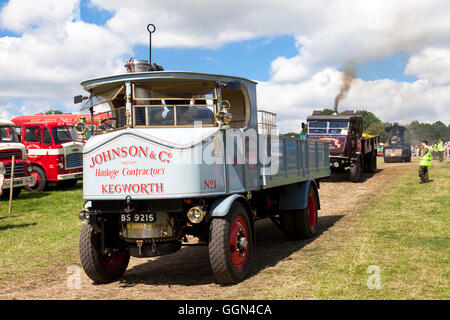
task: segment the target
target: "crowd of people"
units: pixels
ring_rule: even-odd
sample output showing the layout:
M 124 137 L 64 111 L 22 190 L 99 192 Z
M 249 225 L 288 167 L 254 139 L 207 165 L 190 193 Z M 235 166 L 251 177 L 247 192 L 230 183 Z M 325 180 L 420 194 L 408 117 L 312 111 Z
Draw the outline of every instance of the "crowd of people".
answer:
M 431 154 L 433 160 L 438 160 L 443 163 L 445 157 L 450 164 L 450 140 L 444 143 L 441 138 L 440 140 L 436 143 L 432 145 L 426 145 L 429 147 Z M 421 148 L 417 145 L 412 145 L 411 148 L 411 152 L 412 156 L 416 156 L 419 157 L 422 155 Z

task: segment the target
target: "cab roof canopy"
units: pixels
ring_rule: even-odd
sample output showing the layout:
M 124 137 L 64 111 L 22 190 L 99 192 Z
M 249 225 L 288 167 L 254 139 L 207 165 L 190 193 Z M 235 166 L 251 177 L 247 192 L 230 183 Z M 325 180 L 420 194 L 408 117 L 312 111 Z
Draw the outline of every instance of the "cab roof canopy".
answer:
M 92 79 L 81 82 L 81 84 L 86 91 L 90 91 L 94 94 L 113 88 L 127 81 L 134 82 L 150 82 L 165 81 L 167 82 L 174 81 L 192 80 L 218 82 L 230 82 L 237 81 L 250 83 L 256 86 L 256 82 L 245 78 L 224 75 L 178 71 L 153 71 L 151 72 L 146 72 L 130 73 L 104 77 Z
M 340 114 L 323 115 L 321 110 L 314 110 L 312 115 L 307 117 L 307 120 L 317 120 L 326 121 L 341 120 L 339 121 L 345 120 L 349 120 L 347 121 L 353 120 L 360 119 L 363 117 L 360 115 L 358 115 L 353 112 L 355 111 L 351 111 L 349 110 L 345 111 Z
M 329 121 L 338 120 L 342 121 L 343 120 L 349 121 L 353 120 L 362 119 L 362 116 L 360 115 L 352 114 L 350 115 L 340 114 L 338 115 L 316 115 L 308 116 L 307 119 L 308 121 L 313 120 Z

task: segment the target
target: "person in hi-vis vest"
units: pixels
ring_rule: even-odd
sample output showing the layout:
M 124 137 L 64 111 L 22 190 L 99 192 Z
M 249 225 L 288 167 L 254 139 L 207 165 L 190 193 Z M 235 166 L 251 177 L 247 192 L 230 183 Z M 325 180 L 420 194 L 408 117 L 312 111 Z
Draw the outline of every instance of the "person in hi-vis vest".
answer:
M 428 169 L 428 168 L 431 164 L 431 151 L 429 146 L 427 145 L 428 143 L 425 139 L 422 143 L 421 154 L 419 170 L 420 184 L 427 183 L 429 182 Z
M 440 137 L 437 145 L 438 156 L 439 162 L 443 162 L 444 158 L 444 154 L 445 148 L 444 143 Z
M 2 196 L 3 192 L 2 188 L 4 183 L 4 177 L 5 169 L 3 163 L 0 163 L 0 197 Z

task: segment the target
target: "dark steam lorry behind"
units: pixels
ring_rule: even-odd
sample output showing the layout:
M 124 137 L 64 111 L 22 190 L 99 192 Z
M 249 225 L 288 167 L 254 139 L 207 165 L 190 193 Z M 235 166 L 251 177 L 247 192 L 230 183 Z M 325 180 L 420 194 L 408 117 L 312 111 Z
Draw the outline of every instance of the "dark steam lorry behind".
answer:
M 387 143 L 383 148 L 384 163 L 392 163 L 411 162 L 411 146 L 405 140 L 405 135 L 406 127 L 400 126 L 399 127 L 398 123 L 394 123 L 393 126 L 386 127 L 385 131 L 391 134 L 391 136 L 388 145 Z
M 348 172 L 351 182 L 360 182 L 362 178 L 362 172 L 375 173 L 377 166 L 376 160 L 377 154 L 377 145 L 379 141 L 379 136 L 371 136 L 362 133 L 362 116 L 358 115 L 351 111 L 346 111 L 342 114 L 322 115 L 320 111 L 314 111 L 312 116 L 307 117 L 307 128 L 308 126 L 307 138 L 330 142 L 330 165 L 332 173 L 341 173 Z

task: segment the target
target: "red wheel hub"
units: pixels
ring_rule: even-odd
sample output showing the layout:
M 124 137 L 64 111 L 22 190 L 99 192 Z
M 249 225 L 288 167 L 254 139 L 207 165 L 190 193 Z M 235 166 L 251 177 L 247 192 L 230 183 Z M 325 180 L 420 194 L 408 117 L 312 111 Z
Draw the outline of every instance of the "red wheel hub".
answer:
M 40 175 L 37 172 L 33 171 L 32 170 L 31 174 L 34 178 L 34 182 L 35 181 L 31 186 L 32 188 L 36 188 L 40 185 L 41 181 Z
M 104 256 L 100 254 L 100 259 L 104 266 L 109 269 L 114 269 L 118 268 L 121 264 L 125 256 L 125 252 L 123 251 L 115 253 L 114 253 Z
M 229 246 L 231 261 L 236 270 L 242 270 L 245 266 L 247 262 L 248 258 L 249 240 L 248 228 L 246 223 L 242 217 L 238 216 L 232 221 L 230 230 L 229 241 Z
M 313 229 L 315 228 L 317 217 L 317 213 L 315 199 L 314 195 L 310 194 L 308 196 L 308 219 L 310 228 Z

